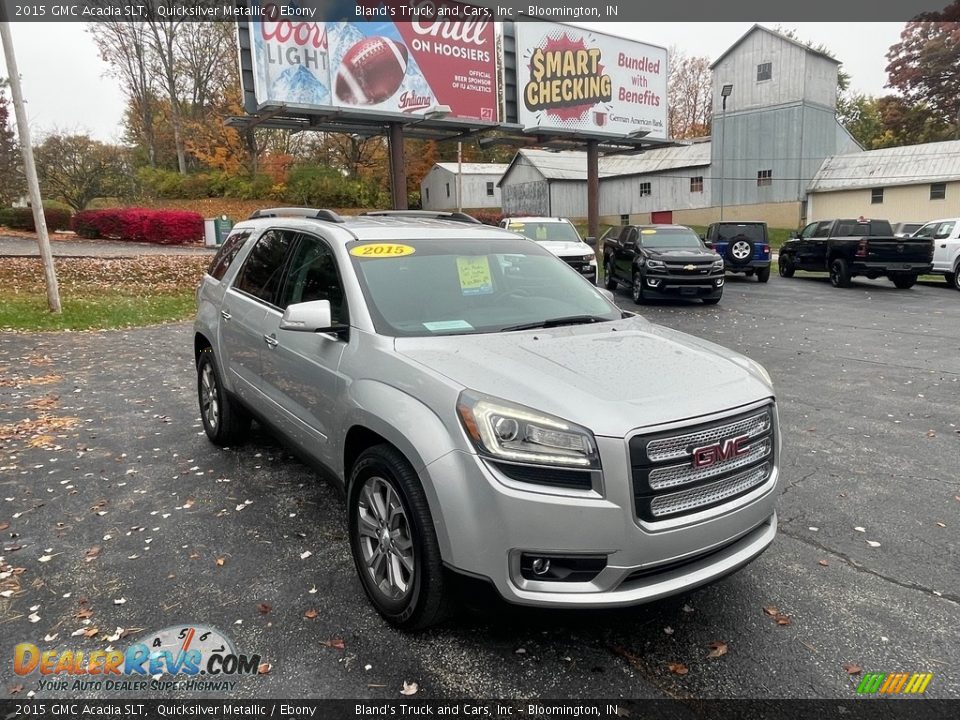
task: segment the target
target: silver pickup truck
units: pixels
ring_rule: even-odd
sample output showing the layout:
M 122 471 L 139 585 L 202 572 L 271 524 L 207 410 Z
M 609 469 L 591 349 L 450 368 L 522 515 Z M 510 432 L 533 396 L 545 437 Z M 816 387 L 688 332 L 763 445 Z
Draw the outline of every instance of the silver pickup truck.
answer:
M 324 210 L 261 211 L 234 227 L 201 283 L 194 341 L 200 406 L 205 433 L 218 445 L 239 443 L 254 417 L 335 477 L 345 490 L 351 550 L 365 591 L 379 612 L 395 625 L 419 629 L 442 619 L 450 607 L 452 580 L 466 577 L 493 587 L 507 602 L 548 607 L 609 607 L 647 602 L 709 583 L 747 564 L 769 546 L 776 532 L 780 445 L 777 410 L 769 376 L 759 364 L 715 344 L 655 325 L 614 305 L 608 295 L 537 243 L 500 229 L 459 221 L 401 214 L 346 218 Z

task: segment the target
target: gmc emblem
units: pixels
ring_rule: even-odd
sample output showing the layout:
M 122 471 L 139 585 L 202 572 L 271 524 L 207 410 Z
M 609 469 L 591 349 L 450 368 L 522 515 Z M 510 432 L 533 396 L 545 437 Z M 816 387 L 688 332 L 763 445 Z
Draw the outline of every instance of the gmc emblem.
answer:
M 747 453 L 750 449 L 749 440 L 749 435 L 734 437 L 713 444 L 696 448 L 692 452 L 692 467 L 701 468 L 711 466 L 721 461 L 727 460 Z

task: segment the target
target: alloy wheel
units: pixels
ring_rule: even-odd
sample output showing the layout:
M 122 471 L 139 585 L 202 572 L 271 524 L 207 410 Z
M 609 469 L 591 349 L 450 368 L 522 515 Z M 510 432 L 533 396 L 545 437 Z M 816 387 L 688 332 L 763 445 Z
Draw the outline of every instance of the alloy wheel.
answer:
M 201 411 L 209 427 L 214 431 L 217 429 L 220 417 L 220 412 L 218 396 L 217 382 L 211 363 L 206 363 L 203 368 L 201 376 Z
M 399 600 L 408 594 L 413 584 L 415 567 L 414 550 L 411 526 L 401 500 L 394 488 L 383 477 L 373 476 L 366 480 L 359 496 L 358 524 L 361 550 L 365 569 L 374 585 L 389 600 Z

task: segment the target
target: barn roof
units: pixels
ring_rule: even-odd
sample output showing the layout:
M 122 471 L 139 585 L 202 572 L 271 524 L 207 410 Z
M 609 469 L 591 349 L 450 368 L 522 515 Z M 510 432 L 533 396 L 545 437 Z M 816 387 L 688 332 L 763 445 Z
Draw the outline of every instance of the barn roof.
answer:
M 757 31 L 762 31 L 794 45 L 802 48 L 812 54 L 827 59 L 839 65 L 842 63 L 827 52 L 817 49 L 777 31 L 770 29 L 758 24 L 754 24 L 751 28 L 721 54 L 710 66 L 711 70 L 713 69 L 748 37 Z
M 807 189 L 811 192 L 821 192 L 848 189 L 928 183 L 960 180 L 960 141 L 946 141 L 935 143 L 898 147 L 832 156 L 825 159 Z
M 462 174 L 481 175 L 492 175 L 501 176 L 510 165 L 506 163 L 472 163 L 464 162 L 462 165 Z M 456 174 L 458 171 L 458 163 L 454 162 L 438 162 L 434 166 Z

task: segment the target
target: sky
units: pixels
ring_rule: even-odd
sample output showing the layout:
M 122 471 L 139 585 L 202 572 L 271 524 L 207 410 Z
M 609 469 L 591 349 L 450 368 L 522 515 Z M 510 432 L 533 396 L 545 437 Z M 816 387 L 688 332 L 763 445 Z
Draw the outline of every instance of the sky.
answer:
M 119 142 L 122 137 L 123 96 L 115 80 L 106 75 L 108 67 L 100 58 L 84 23 L 12 23 L 11 27 L 32 133 L 37 138 L 54 131 L 89 134 L 100 141 Z M 784 29 L 794 29 L 801 40 L 823 45 L 833 53 L 852 77 L 852 89 L 873 95 L 886 94 L 885 53 L 898 39 L 904 23 L 821 23 L 782 23 Z M 748 22 L 691 23 L 616 23 L 616 34 L 633 39 L 682 50 L 686 55 L 702 55 L 714 60 L 752 26 Z M 610 23 L 579 23 L 609 33 L 613 28 Z M 763 25 L 774 29 L 778 23 L 770 22 Z

